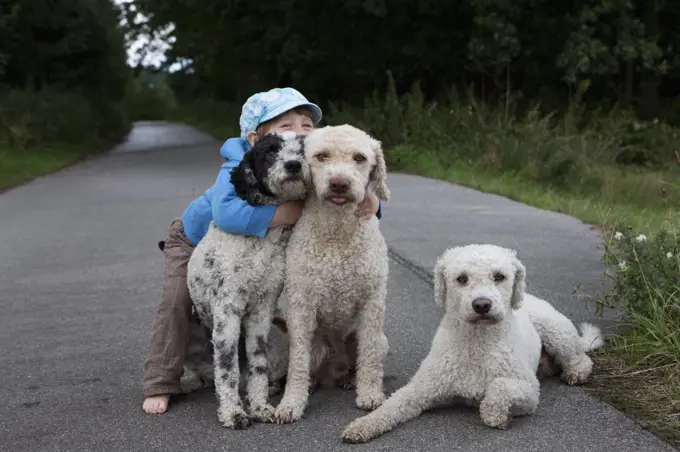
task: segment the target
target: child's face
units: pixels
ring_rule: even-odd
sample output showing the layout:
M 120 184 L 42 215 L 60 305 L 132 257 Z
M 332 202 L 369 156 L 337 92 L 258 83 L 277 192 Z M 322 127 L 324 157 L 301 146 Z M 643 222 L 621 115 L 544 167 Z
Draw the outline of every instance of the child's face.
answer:
M 305 114 L 293 111 L 290 111 L 272 120 L 267 126 L 265 133 L 269 133 L 291 131 L 299 134 L 308 135 L 314 128 L 313 120 Z
M 270 133 L 291 131 L 302 135 L 306 135 L 312 132 L 314 128 L 314 124 L 310 114 L 306 114 L 306 112 L 300 112 L 292 110 L 268 121 L 261 132 L 262 136 Z M 248 134 L 248 140 L 252 146 L 258 139 L 258 132 L 253 131 Z

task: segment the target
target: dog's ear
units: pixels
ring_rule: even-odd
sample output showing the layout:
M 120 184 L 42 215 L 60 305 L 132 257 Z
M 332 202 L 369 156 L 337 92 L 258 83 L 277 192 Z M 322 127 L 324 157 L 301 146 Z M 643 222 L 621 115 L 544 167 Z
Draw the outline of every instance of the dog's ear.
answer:
M 390 191 L 387 186 L 387 170 L 381 143 L 380 141 L 371 138 L 371 147 L 374 153 L 376 161 L 374 168 L 372 168 L 370 176 L 370 181 L 373 185 L 375 194 L 381 201 L 389 201 L 390 195 Z
M 514 280 L 511 298 L 511 308 L 516 310 L 521 307 L 525 295 L 526 285 L 526 269 L 514 252 L 513 254 L 513 265 L 515 272 Z
M 251 205 L 256 206 L 271 203 L 274 196 L 263 182 L 267 175 L 264 163 L 267 153 L 278 152 L 281 148 L 283 140 L 280 136 L 270 134 L 257 141 L 251 149 L 245 152 L 242 160 L 237 167 L 232 170 L 231 175 L 231 181 L 234 186 L 236 194 Z
M 447 289 L 444 271 L 445 266 L 443 257 L 440 257 L 437 261 L 434 268 L 434 298 L 435 302 L 440 308 L 445 309 L 446 301 L 446 293 Z
M 251 205 L 255 206 L 262 205 L 264 200 L 264 196 L 259 189 L 259 184 L 254 172 L 253 163 L 253 148 L 244 154 L 243 158 L 237 167 L 232 170 L 231 175 L 231 181 L 238 196 L 246 201 Z

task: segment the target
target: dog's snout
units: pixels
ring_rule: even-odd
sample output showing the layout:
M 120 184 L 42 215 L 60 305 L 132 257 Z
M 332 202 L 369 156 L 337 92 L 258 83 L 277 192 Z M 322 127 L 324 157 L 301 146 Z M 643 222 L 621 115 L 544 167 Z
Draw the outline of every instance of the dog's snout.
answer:
M 473 309 L 476 313 L 481 315 L 486 314 L 490 311 L 492 304 L 491 300 L 484 298 L 476 298 L 472 303 Z
M 288 172 L 294 174 L 296 174 L 300 172 L 302 168 L 302 165 L 300 161 L 296 160 L 289 160 L 284 163 L 284 169 Z
M 349 180 L 343 177 L 339 176 L 332 176 L 329 181 L 331 191 L 335 193 L 342 194 L 348 191 L 350 187 Z

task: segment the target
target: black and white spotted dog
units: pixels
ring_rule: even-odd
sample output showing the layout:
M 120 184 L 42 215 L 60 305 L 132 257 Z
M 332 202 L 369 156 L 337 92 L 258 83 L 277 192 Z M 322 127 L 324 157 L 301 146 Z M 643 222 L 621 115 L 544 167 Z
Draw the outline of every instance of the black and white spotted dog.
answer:
M 212 223 L 206 235 L 196 247 L 189 262 L 187 279 L 195 313 L 201 324 L 193 331 L 185 365 L 185 374 L 190 379 L 197 376 L 209 379 L 213 376 L 218 402 L 218 420 L 226 427 L 237 429 L 249 428 L 252 419 L 262 422 L 273 421 L 274 408 L 268 403 L 270 363 L 267 354 L 268 342 L 277 301 L 283 289 L 285 265 L 285 249 L 292 228 L 287 226 L 270 229 L 264 238 L 226 233 Z M 268 135 L 259 140 L 232 172 L 231 180 L 239 196 L 255 206 L 304 199 L 310 182 L 310 168 L 304 157 L 304 139 L 292 133 Z M 244 409 L 239 393 L 241 380 L 239 342 L 243 327 L 247 368 L 245 385 L 248 414 Z M 211 345 L 200 331 L 212 331 Z M 212 349 L 213 359 L 206 359 L 205 353 Z M 213 368 L 206 370 L 206 363 L 212 364 Z

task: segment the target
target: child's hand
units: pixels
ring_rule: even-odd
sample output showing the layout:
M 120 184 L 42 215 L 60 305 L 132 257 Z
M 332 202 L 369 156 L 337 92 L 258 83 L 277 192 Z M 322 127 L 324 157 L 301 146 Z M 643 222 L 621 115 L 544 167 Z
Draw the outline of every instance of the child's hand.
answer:
M 273 228 L 285 225 L 295 225 L 301 216 L 304 203 L 301 201 L 290 201 L 277 206 L 276 210 L 269 227 Z
M 380 206 L 379 201 L 376 195 L 367 190 L 363 201 L 359 204 L 357 208 L 356 215 L 360 217 L 363 216 L 370 218 L 376 214 Z

